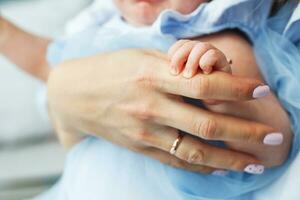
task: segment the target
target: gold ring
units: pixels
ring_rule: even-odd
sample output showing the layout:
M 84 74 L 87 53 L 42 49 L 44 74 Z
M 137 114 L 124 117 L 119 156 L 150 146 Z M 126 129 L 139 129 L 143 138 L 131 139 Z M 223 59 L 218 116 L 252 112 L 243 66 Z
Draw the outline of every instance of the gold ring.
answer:
M 183 135 L 179 133 L 177 137 L 173 143 L 171 148 L 169 152 L 170 152 L 171 155 L 174 155 L 176 152 L 183 138 Z

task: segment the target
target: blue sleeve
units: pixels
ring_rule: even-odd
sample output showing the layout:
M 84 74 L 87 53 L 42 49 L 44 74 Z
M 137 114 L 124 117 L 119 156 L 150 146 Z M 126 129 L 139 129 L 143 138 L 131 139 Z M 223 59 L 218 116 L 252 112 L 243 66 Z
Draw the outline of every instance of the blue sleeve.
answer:
M 260 31 L 260 28 L 266 23 L 269 16 L 272 5 L 272 0 L 232 0 L 226 1 L 216 0 L 209 3 L 200 4 L 199 8 L 189 15 L 182 15 L 173 11 L 167 11 L 161 15 L 159 20 L 161 23 L 158 29 L 163 34 L 170 34 L 178 38 L 192 38 L 221 31 L 227 29 L 238 29 L 244 32 L 248 36 L 251 41 L 254 41 Z
M 296 44 L 300 44 L 300 3 L 298 3 L 293 12 L 292 16 L 291 16 L 289 21 L 284 31 L 284 35 L 291 41 Z

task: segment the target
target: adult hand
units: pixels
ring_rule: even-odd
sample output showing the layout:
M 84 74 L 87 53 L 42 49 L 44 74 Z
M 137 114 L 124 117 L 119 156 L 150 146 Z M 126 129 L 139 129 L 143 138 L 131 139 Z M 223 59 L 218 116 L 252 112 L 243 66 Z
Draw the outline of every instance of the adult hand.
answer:
M 86 133 L 92 133 L 96 136 L 103 138 L 171 165 L 189 170 L 207 173 L 212 171 L 216 168 L 240 171 L 247 171 L 251 173 L 261 173 L 262 167 L 258 159 L 246 153 L 220 148 L 208 144 L 202 140 L 217 140 L 246 143 L 263 144 L 267 136 L 276 130 L 266 125 L 210 112 L 184 103 L 177 95 L 198 99 L 210 99 L 236 101 L 251 100 L 261 88 L 261 82 L 256 80 L 236 77 L 220 72 L 207 75 L 199 74 L 191 80 L 179 76 L 175 77 L 169 74 L 168 60 L 165 55 L 155 51 L 131 50 L 124 50 L 119 52 L 94 56 L 83 59 L 67 62 L 58 67 L 51 73 L 48 84 L 49 94 L 49 104 L 52 115 L 61 131 L 60 136 L 63 142 L 67 143 L 75 136 L 79 138 Z M 178 135 L 177 129 L 191 134 L 185 135 L 174 156 L 169 154 L 171 148 Z

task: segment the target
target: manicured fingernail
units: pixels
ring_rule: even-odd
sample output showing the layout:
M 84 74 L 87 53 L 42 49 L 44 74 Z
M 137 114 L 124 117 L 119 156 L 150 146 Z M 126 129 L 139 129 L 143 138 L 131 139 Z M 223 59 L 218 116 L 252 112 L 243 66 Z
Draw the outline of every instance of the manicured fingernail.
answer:
M 228 175 L 230 173 L 228 171 L 222 170 L 216 170 L 212 172 L 212 175 L 217 176 L 223 176 L 223 177 Z
M 261 98 L 266 96 L 270 94 L 270 90 L 269 86 L 265 85 L 263 86 L 258 86 L 258 87 L 254 89 L 253 94 L 253 98 Z
M 271 133 L 267 135 L 266 135 L 263 142 L 265 143 L 263 144 L 272 145 L 278 145 L 282 144 L 283 140 L 283 134 L 281 133 Z
M 244 170 L 246 172 L 252 174 L 262 174 L 264 171 L 264 166 L 262 165 L 254 164 L 250 164 L 252 165 L 248 165 Z
M 183 74 L 183 77 L 187 78 L 191 78 L 192 76 L 192 72 L 188 70 L 185 70 Z

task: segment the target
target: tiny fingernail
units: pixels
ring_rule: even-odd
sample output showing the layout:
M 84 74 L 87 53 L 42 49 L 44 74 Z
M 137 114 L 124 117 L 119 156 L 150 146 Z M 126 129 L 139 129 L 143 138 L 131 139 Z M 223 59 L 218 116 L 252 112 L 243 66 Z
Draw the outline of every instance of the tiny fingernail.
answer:
M 176 67 L 172 67 L 171 70 L 171 74 L 173 75 L 177 75 L 178 73 Z
M 187 70 L 185 70 L 183 74 L 184 77 L 187 78 L 191 78 L 192 76 L 192 75 L 191 71 Z
M 253 95 L 253 98 L 261 98 L 266 96 L 270 94 L 270 90 L 269 86 L 265 85 L 263 86 L 259 86 L 254 89 L 253 93 L 252 97 Z
M 262 174 L 264 171 L 265 167 L 263 165 L 255 164 L 251 164 L 247 166 L 244 170 L 246 172 L 252 174 Z
M 267 135 L 266 135 L 263 142 L 265 143 L 263 144 L 272 145 L 278 145 L 282 144 L 283 140 L 283 134 L 281 133 L 271 133 Z
M 211 73 L 212 69 L 211 67 L 204 67 L 203 69 L 203 73 L 206 74 L 207 74 Z
M 202 72 L 207 75 L 208 74 L 210 74 L 210 71 L 205 70 L 205 71 Z
M 212 172 L 212 175 L 217 176 L 227 176 L 229 172 L 224 170 L 216 170 Z

